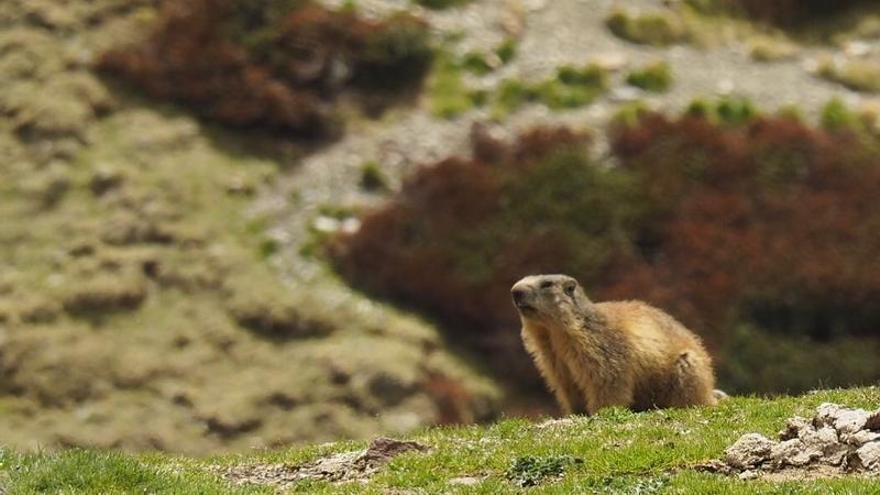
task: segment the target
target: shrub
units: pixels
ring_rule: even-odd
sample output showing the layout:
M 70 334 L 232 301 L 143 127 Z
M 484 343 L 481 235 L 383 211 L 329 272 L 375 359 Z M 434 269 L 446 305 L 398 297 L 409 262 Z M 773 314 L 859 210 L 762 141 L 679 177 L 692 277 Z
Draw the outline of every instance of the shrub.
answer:
M 442 10 L 454 7 L 456 7 L 468 4 L 471 0 L 413 0 L 416 4 L 420 5 L 429 9 L 438 10 Z
M 745 13 L 751 17 L 781 25 L 791 26 L 803 20 L 819 18 L 836 13 L 859 4 L 868 3 L 864 0 L 838 0 L 831 2 L 819 0 L 728 0 L 729 4 Z
M 880 64 L 871 61 L 857 60 L 840 63 L 838 63 L 833 60 L 826 60 L 821 63 L 817 74 L 821 77 L 840 84 L 856 91 L 876 93 L 880 91 Z
M 732 13 L 745 15 L 763 21 L 786 27 L 792 27 L 810 19 L 820 19 L 846 10 L 861 4 L 869 4 L 869 0 L 842 0 L 830 2 L 825 0 L 686 0 L 688 5 L 701 12 L 708 13 Z
M 791 59 L 797 55 L 797 50 L 796 46 L 789 42 L 771 37 L 757 37 L 750 42 L 750 55 L 753 60 L 760 62 L 773 62 Z
M 704 337 L 723 363 L 735 363 L 735 329 L 747 325 L 768 339 L 796 339 L 791 352 L 843 339 L 880 338 L 880 265 L 875 254 L 880 248 L 880 209 L 875 196 L 880 187 L 880 162 L 875 149 L 857 134 L 811 129 L 795 119 L 762 117 L 731 104 L 723 112 L 706 102 L 707 111 L 728 115 L 724 121 L 690 115 L 675 119 L 641 111 L 625 125 L 614 126 L 610 138 L 619 167 L 607 168 L 590 164 L 582 136 L 561 130 L 536 129 L 508 145 L 476 139 L 474 160 L 452 158 L 418 171 L 386 207 L 365 217 L 359 232 L 336 239 L 330 251 L 339 272 L 366 289 L 422 308 L 443 320 L 452 337 L 489 355 L 499 370 L 521 384 L 541 385 L 518 339 L 516 312 L 510 307 L 508 289 L 515 280 L 528 273 L 563 272 L 577 277 L 595 300 L 639 298 L 666 309 Z M 835 384 L 880 375 L 880 367 L 858 365 L 834 377 Z M 744 377 L 739 364 L 724 375 L 746 390 L 751 382 L 767 388 L 758 370 Z M 800 390 L 805 386 L 795 370 L 772 386 L 774 390 Z M 808 367 L 807 359 L 792 358 L 791 362 Z
M 408 15 L 397 15 L 380 22 L 361 20 L 351 11 L 332 11 L 304 0 L 197 0 L 190 2 L 164 2 L 156 30 L 142 45 L 106 52 L 99 60 L 98 69 L 126 79 L 153 97 L 173 101 L 189 107 L 202 116 L 229 126 L 289 131 L 305 134 L 327 134 L 337 126 L 332 111 L 332 97 L 347 88 L 369 91 L 394 91 L 417 85 L 427 70 L 431 56 L 425 27 L 422 22 Z
M 670 11 L 661 11 L 646 13 L 634 13 L 620 9 L 616 9 L 606 19 L 606 25 L 613 34 L 620 38 L 635 43 L 659 46 L 665 46 L 688 41 L 690 37 L 687 27 L 679 16 Z
M 632 72 L 627 76 L 626 81 L 629 84 L 647 91 L 658 92 L 663 92 L 669 89 L 672 83 L 672 75 L 668 64 L 664 61 L 657 61 Z
M 608 74 L 606 70 L 593 63 L 583 67 L 565 66 L 558 68 L 555 77 L 535 84 L 529 84 L 515 80 L 505 80 L 500 84 L 496 101 L 496 109 L 503 114 L 513 111 L 528 102 L 539 102 L 553 109 L 577 108 L 589 104 L 608 88 Z

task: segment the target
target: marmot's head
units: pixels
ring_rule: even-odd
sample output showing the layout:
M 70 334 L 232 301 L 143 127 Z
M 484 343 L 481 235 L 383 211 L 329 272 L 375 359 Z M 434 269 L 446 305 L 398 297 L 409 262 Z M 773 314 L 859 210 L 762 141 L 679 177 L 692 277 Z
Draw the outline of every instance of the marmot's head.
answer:
M 525 277 L 516 283 L 511 290 L 513 301 L 522 319 L 545 323 L 553 323 L 571 326 L 585 313 L 591 303 L 578 283 L 574 278 L 566 275 L 554 274 L 556 275 L 534 275 Z

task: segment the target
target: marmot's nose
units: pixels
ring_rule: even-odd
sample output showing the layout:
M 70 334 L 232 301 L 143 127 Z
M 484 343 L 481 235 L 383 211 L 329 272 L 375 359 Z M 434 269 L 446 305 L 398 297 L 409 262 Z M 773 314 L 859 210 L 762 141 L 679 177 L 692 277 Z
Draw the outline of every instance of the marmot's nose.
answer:
M 514 302 L 518 305 L 522 303 L 526 296 L 526 291 L 523 289 L 515 288 L 511 291 Z

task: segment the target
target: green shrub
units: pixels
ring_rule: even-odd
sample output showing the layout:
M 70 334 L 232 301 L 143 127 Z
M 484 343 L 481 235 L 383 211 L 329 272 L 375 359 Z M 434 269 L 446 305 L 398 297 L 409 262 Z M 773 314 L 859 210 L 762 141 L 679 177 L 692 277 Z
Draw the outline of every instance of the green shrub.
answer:
M 880 370 L 876 363 L 876 356 L 880 355 L 880 342 L 876 339 L 841 338 L 830 342 L 816 342 L 800 336 L 778 336 L 750 327 L 736 328 L 723 353 L 724 358 L 719 365 L 719 376 L 730 393 L 777 393 L 796 394 L 819 388 L 831 388 L 876 383 L 880 378 Z
M 688 41 L 691 37 L 687 27 L 679 16 L 670 11 L 659 11 L 648 13 L 633 13 L 620 9 L 616 9 L 606 19 L 606 25 L 613 34 L 620 38 L 635 43 L 659 46 L 665 46 Z
M 647 91 L 658 92 L 663 92 L 669 89 L 672 83 L 673 78 L 668 64 L 664 61 L 657 61 L 632 72 L 627 76 L 626 81 L 629 84 Z
M 447 52 L 441 52 L 436 58 L 433 71 L 428 83 L 428 89 L 431 99 L 431 111 L 437 116 L 445 118 L 453 118 L 465 112 L 473 107 L 474 102 L 468 95 L 468 90 L 465 85 L 460 64 L 456 61 L 453 55 Z
M 821 114 L 821 123 L 822 127 L 831 131 L 850 130 L 858 129 L 859 125 L 859 121 L 857 117 L 841 99 L 837 98 L 833 98 L 823 106 Z
M 553 109 L 575 108 L 589 104 L 607 89 L 608 83 L 608 75 L 606 71 L 597 65 L 590 64 L 584 67 L 564 66 L 558 69 L 555 77 L 536 84 L 531 85 L 515 80 L 506 80 L 502 82 L 498 89 L 496 108 L 502 114 L 515 110 L 522 105 L 529 102 L 539 102 Z
M 514 39 L 506 39 L 500 46 L 496 48 L 495 52 L 503 64 L 506 64 L 513 60 L 516 55 L 517 51 L 517 41 Z
M 371 161 L 364 163 L 361 167 L 361 172 L 360 187 L 365 190 L 373 192 L 378 191 L 383 191 L 388 189 L 387 180 L 378 163 Z

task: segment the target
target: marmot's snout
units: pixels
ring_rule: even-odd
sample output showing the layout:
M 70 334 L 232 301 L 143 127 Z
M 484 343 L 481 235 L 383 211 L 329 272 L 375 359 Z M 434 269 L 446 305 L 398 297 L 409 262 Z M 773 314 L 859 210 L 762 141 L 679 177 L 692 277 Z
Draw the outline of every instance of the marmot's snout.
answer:
M 531 303 L 531 290 L 519 281 L 511 290 L 513 301 L 517 309 L 521 311 L 534 309 Z

